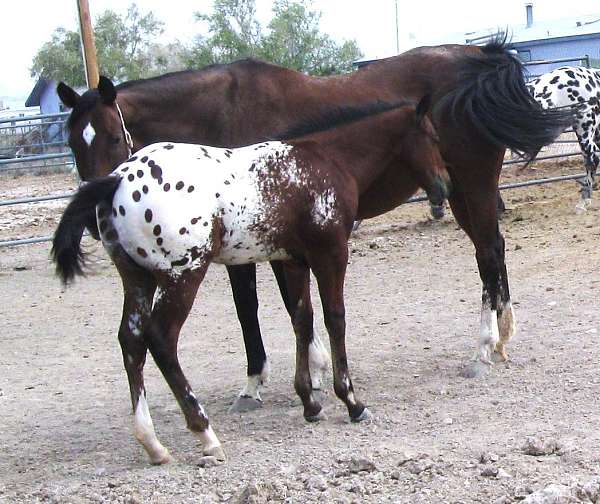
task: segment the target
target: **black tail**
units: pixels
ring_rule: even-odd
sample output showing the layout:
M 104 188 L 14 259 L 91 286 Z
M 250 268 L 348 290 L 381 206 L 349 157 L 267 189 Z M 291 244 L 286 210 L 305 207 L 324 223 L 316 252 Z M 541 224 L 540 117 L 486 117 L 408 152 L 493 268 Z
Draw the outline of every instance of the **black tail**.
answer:
M 56 272 L 65 285 L 77 275 L 83 275 L 83 268 L 85 264 L 85 254 L 81 248 L 81 241 L 85 227 L 92 221 L 95 221 L 96 205 L 103 201 L 111 201 L 121 181 L 120 177 L 108 176 L 91 181 L 81 186 L 66 208 L 54 235 L 51 253 L 52 259 L 56 264 Z
M 495 39 L 482 48 L 482 54 L 478 56 L 465 56 L 459 67 L 457 83 L 456 87 L 442 98 L 436 106 L 436 113 L 448 114 L 460 131 L 465 131 L 467 125 L 478 132 L 482 138 L 497 147 L 509 148 L 521 156 L 533 159 L 542 147 L 552 142 L 572 121 L 573 113 L 568 110 L 543 110 L 529 93 L 525 82 L 523 65 L 517 57 L 509 52 L 506 46 L 506 36 L 499 34 Z

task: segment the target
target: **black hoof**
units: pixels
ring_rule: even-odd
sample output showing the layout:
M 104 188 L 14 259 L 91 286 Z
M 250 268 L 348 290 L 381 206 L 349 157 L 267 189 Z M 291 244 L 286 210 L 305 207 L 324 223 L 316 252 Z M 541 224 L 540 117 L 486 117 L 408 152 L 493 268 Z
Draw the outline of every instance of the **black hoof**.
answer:
M 263 402 L 254 398 L 246 396 L 238 396 L 235 401 L 231 406 L 228 411 L 229 414 L 236 413 L 243 413 L 253 411 L 259 409 L 263 407 Z

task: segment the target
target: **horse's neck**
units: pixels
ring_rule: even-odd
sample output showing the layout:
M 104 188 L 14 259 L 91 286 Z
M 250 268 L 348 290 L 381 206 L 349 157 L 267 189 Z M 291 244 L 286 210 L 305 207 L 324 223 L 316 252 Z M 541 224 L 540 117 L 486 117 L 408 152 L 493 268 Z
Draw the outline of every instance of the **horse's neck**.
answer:
M 336 164 L 344 169 L 355 179 L 360 193 L 364 192 L 367 188 L 398 160 L 398 145 L 393 141 L 397 138 L 385 130 L 377 130 L 373 135 L 369 131 L 368 124 L 361 129 L 341 135 L 334 131 L 331 135 L 315 139 L 324 157 L 334 160 Z

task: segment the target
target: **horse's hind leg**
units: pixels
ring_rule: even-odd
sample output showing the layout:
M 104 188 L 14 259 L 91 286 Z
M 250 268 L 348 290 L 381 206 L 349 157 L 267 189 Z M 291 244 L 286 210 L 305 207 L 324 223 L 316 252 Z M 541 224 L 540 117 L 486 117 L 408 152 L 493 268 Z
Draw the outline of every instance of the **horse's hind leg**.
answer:
M 127 372 L 134 415 L 134 435 L 147 452 L 153 464 L 163 464 L 169 462 L 170 456 L 167 450 L 160 442 L 156 436 L 147 401 L 143 375 L 143 369 L 145 364 L 147 348 L 144 338 L 144 332 L 149 322 L 156 282 L 152 276 L 133 262 L 119 245 L 111 251 L 111 256 L 117 267 L 122 279 L 124 294 L 123 312 L 118 335 L 123 357 L 124 366 Z
M 321 391 L 323 384 L 323 375 L 327 370 L 330 357 L 328 352 L 316 328 L 313 324 L 310 329 L 308 352 L 309 352 L 309 364 L 312 387 L 313 391 Z M 282 261 L 271 261 L 271 266 L 276 278 L 282 298 L 284 302 L 289 315 L 293 319 L 297 308 L 295 303 L 290 300 L 290 295 L 287 278 L 286 278 L 284 265 Z
M 207 265 L 195 270 L 187 270 L 177 276 L 164 275 L 159 280 L 159 290 L 155 300 L 149 327 L 145 334 L 148 346 L 156 363 L 174 394 L 184 414 L 188 428 L 199 437 L 203 447 L 203 455 L 214 456 L 219 460 L 225 460 L 225 455 L 220 442 L 211 427 L 207 416 L 202 406 L 197 399 L 180 366 L 177 355 L 177 348 L 180 330 L 192 307 L 199 286 L 206 272 Z
M 449 200 L 455 218 L 471 239 L 476 249 L 476 257 L 482 282 L 482 302 L 479 343 L 475 358 L 463 371 L 465 377 L 477 377 L 483 375 L 488 369 L 496 352 L 501 360 L 507 359 L 505 345 L 514 334 L 516 329 L 514 314 L 510 297 L 508 277 L 505 262 L 505 247 L 504 240 L 499 230 L 497 214 L 497 185 L 490 181 L 480 180 L 481 184 L 477 191 L 464 192 L 460 183 L 455 183 Z
M 592 118 L 590 121 L 595 120 L 594 124 L 585 121 L 585 116 L 583 112 L 578 112 L 577 117 L 577 122 L 574 126 L 574 130 L 576 134 L 584 159 L 586 174 L 581 183 L 581 198 L 576 207 L 576 212 L 584 212 L 590 206 L 593 188 L 595 174 L 599 163 L 600 155 L 600 123 L 600 117 L 596 117 L 596 113 L 593 109 L 591 112 Z
M 268 378 L 269 368 L 263 343 L 257 314 L 258 310 L 258 300 L 256 290 L 256 266 L 252 265 L 228 266 L 227 268 L 238 318 L 242 330 L 247 360 L 247 383 L 231 407 L 229 412 L 243 412 L 253 410 L 262 406 L 262 400 L 260 396 L 260 388 Z

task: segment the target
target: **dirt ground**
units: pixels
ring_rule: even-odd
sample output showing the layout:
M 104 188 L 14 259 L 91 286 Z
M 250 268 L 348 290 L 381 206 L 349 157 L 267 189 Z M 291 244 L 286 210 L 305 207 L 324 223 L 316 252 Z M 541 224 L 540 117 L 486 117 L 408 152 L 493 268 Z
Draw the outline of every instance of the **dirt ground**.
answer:
M 577 187 L 573 181 L 504 192 L 509 209 L 501 224 L 507 245 L 507 262 L 519 330 L 509 346 L 510 362 L 495 366 L 483 379 L 467 380 L 458 373 L 472 355 L 478 338 L 480 283 L 471 243 L 450 216 L 432 223 L 423 204 L 406 205 L 381 218 L 365 222 L 352 239 L 347 281 L 347 343 L 355 389 L 375 415 L 370 423 L 350 424 L 343 406 L 330 391 L 325 408 L 327 420 L 307 425 L 293 390 L 294 345 L 292 332 L 268 266 L 259 265 L 260 318 L 272 369 L 262 409 L 244 415 L 226 412 L 245 381 L 245 356 L 224 267 L 212 266 L 183 331 L 179 354 L 184 370 L 206 409 L 230 459 L 218 467 L 198 467 L 200 451 L 162 377 L 150 359 L 145 367 L 148 398 L 158 436 L 176 459 L 169 465 L 154 468 L 134 438 L 127 382 L 116 337 L 121 305 L 121 287 L 115 271 L 98 245 L 86 240 L 95 257 L 94 272 L 65 291 L 61 287 L 48 260 L 49 243 L 0 249 L 0 310 L 3 329 L 0 342 L 0 502 L 251 503 L 281 502 L 432 503 L 600 502 L 594 477 L 600 473 L 600 377 L 597 364 L 600 360 L 598 294 L 600 287 L 600 199 L 584 215 L 576 215 Z M 0 239 L 50 235 L 64 202 L 0 208 Z M 72 176 L 1 178 L 3 200 L 34 194 L 60 193 L 77 186 Z M 575 173 L 583 170 L 579 161 L 539 164 L 537 172 L 506 169 L 505 179 Z M 572 496 L 550 501 L 539 493 L 550 484 Z

